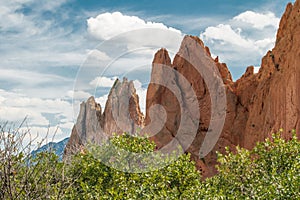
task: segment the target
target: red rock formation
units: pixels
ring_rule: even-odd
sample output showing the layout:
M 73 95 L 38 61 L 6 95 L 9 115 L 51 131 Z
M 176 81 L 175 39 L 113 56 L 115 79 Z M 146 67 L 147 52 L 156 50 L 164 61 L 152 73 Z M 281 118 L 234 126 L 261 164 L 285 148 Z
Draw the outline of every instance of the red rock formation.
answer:
M 237 145 L 247 148 L 252 148 L 256 142 L 261 141 L 283 127 L 284 131 L 282 137 L 287 138 L 291 137 L 291 130 L 296 129 L 300 138 L 300 27 L 300 1 L 297 0 L 294 5 L 288 4 L 280 23 L 275 47 L 263 58 L 259 73 L 255 75 L 253 66 L 248 67 L 244 75 L 234 83 L 225 63 L 219 63 L 218 58 L 213 60 L 208 49 L 199 38 L 192 36 L 186 36 L 183 40 L 180 49 L 172 63 L 165 49 L 159 50 L 154 57 L 151 81 L 171 83 L 171 91 L 164 86 L 151 83 L 148 88 L 146 110 L 146 124 L 151 127 L 151 120 L 160 117 L 150 112 L 152 105 L 162 105 L 166 113 L 166 122 L 157 132 L 152 138 L 157 144 L 159 149 L 170 142 L 176 135 L 178 128 L 182 122 L 180 120 L 182 109 L 193 110 L 185 102 L 185 95 L 187 91 L 178 80 L 178 73 L 184 76 L 191 86 L 196 94 L 200 115 L 196 118 L 200 121 L 194 141 L 188 149 L 196 163 L 197 167 L 203 172 L 204 177 L 212 175 L 216 173 L 215 169 L 216 159 L 215 151 L 224 151 L 225 146 L 233 147 Z M 208 86 L 211 82 L 206 76 L 198 72 L 209 68 L 216 79 L 218 74 L 214 70 L 218 70 L 226 91 L 226 116 L 224 125 L 219 139 L 211 152 L 202 159 L 199 159 L 199 151 L 206 135 L 210 133 L 209 125 L 212 118 L 212 97 L 216 90 L 208 90 Z M 173 71 L 168 72 L 161 65 L 169 66 Z M 176 98 L 175 92 L 181 94 L 180 98 Z
M 117 78 L 109 94 L 107 102 L 103 113 L 102 114 L 100 104 L 96 103 L 94 97 L 89 98 L 86 103 L 84 101 L 80 106 L 80 112 L 78 116 L 77 121 L 73 128 L 69 141 L 65 149 L 65 155 L 69 155 L 77 152 L 83 149 L 85 145 L 89 142 L 97 144 L 101 144 L 105 139 L 113 133 L 120 134 L 126 132 L 131 133 L 135 133 L 138 127 L 143 127 L 143 115 L 140 110 L 139 104 L 139 100 L 132 82 L 124 78 L 123 82 L 120 82 Z
M 122 83 L 117 79 L 109 94 L 108 99 L 106 103 L 105 108 L 103 115 L 102 123 L 103 131 L 108 134 L 116 133 L 121 134 L 125 132 L 130 133 L 135 133 L 138 128 L 143 126 L 143 122 L 144 118 L 140 110 L 139 103 L 139 98 L 137 94 L 132 81 L 128 81 L 125 77 Z
M 249 106 L 249 118 L 247 122 L 244 134 L 244 139 L 242 145 L 247 148 L 252 148 L 256 142 L 262 140 L 273 132 L 278 131 L 278 129 L 283 128 L 284 132 L 282 136 L 287 139 L 291 136 L 291 129 L 296 129 L 299 137 L 300 131 L 300 74 L 300 1 L 297 0 L 293 6 L 290 2 L 287 6 L 286 10 L 281 20 L 277 35 L 275 47 L 262 59 L 261 69 L 257 75 L 252 75 L 253 82 L 257 85 L 254 89 L 254 93 L 251 97 Z M 246 88 L 240 86 L 240 91 Z
M 202 174 L 215 174 L 214 167 L 206 167 L 216 165 L 215 153 L 211 153 L 203 159 L 199 159 L 199 152 L 202 144 L 207 133 L 212 132 L 212 128 L 211 121 L 218 120 L 216 116 L 212 116 L 211 101 L 211 95 L 226 101 L 226 95 L 222 99 L 217 95 L 220 90 L 217 86 L 217 79 L 227 84 L 232 84 L 232 78 L 225 64 L 212 59 L 208 47 L 205 47 L 203 43 L 199 38 L 192 36 L 186 36 L 183 40 L 179 51 L 175 57 L 172 65 L 167 50 L 162 49 L 157 52 L 154 58 L 152 71 L 151 82 L 148 87 L 146 109 L 146 125 L 156 127 L 157 125 L 150 120 L 160 118 L 160 113 L 152 113 L 152 117 L 149 111 L 153 105 L 159 105 L 164 107 L 167 116 L 162 129 L 158 130 L 156 128 L 157 134 L 150 138 L 155 141 L 159 149 L 168 144 L 173 138 L 177 138 L 180 144 L 193 137 L 191 142 L 185 150 L 191 153 L 192 157 L 196 162 L 197 167 L 202 170 Z M 231 109 L 233 114 L 235 111 L 237 97 L 233 94 L 228 96 L 234 98 L 228 102 L 233 103 Z M 187 117 L 183 118 L 195 122 L 193 123 L 188 123 L 181 121 L 182 113 L 187 113 Z M 215 108 L 219 113 L 223 109 L 225 115 L 226 102 L 224 102 L 224 108 L 216 106 Z M 188 134 L 184 133 L 178 138 L 177 133 L 180 128 L 186 132 L 191 132 Z M 224 140 L 221 146 L 224 147 L 232 144 Z M 158 81 L 167 85 L 152 84 Z M 234 116 L 233 119 L 226 124 L 234 124 Z M 226 86 L 222 84 L 224 92 L 225 95 Z M 150 130 L 152 136 L 155 131 Z M 189 83 L 184 83 L 184 79 Z M 179 78 L 180 75 L 185 79 Z M 208 81 L 209 86 L 205 85 Z M 192 98 L 194 92 L 195 98 Z M 172 69 L 168 71 L 168 67 Z
M 83 150 L 84 146 L 87 142 L 92 142 L 97 143 L 101 142 L 101 140 L 105 139 L 103 136 L 103 132 L 100 126 L 101 118 L 101 105 L 96 103 L 94 97 L 90 97 L 87 101 L 85 104 L 85 102 L 81 103 L 80 107 L 80 111 L 77 120 L 76 124 L 73 127 L 71 135 L 64 152 L 65 155 L 69 155 L 76 152 Z
M 291 138 L 291 130 L 295 128 L 300 139 L 300 4 L 300 0 L 297 0 L 294 5 L 289 3 L 281 20 L 274 49 L 264 56 L 259 72 L 255 75 L 253 66 L 248 67 L 244 75 L 234 83 L 226 64 L 220 63 L 218 58 L 212 59 L 209 50 L 198 37 L 186 36 L 183 40 L 179 50 L 172 63 L 166 49 L 159 50 L 154 56 L 151 78 L 147 93 L 145 127 L 142 131 L 152 135 L 151 139 L 155 141 L 159 149 L 163 148 L 173 141 L 181 145 L 186 152 L 190 152 L 196 163 L 197 168 L 202 171 L 204 177 L 210 176 L 216 173 L 215 167 L 216 163 L 216 151 L 224 152 L 224 147 L 228 146 L 232 149 L 237 145 L 247 148 L 252 148 L 256 142 L 261 141 L 283 127 L 283 138 Z M 113 132 L 121 133 L 125 130 L 129 132 L 135 132 L 138 126 L 143 126 L 143 117 L 138 104 L 138 98 L 132 83 L 125 80 L 121 84 L 118 80 L 111 90 L 103 115 L 99 105 L 91 98 L 81 105 L 81 110 L 67 147 L 66 152 L 73 146 L 79 147 L 89 140 L 96 142 L 101 140 L 99 128 L 109 135 Z M 204 158 L 199 157 L 199 153 L 203 153 Z M 209 150 L 208 154 L 203 152 Z

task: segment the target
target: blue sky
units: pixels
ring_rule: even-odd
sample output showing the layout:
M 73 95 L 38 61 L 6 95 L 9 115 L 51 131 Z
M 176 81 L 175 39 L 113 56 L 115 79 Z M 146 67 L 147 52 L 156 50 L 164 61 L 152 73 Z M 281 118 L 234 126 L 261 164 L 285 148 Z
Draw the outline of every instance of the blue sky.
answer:
M 51 134 L 56 131 L 56 140 L 62 139 L 70 134 L 70 130 L 76 118 L 80 102 L 92 95 L 103 105 L 110 87 L 116 78 L 126 76 L 134 80 L 144 108 L 145 94 L 151 71 L 151 61 L 156 50 L 162 47 L 168 48 L 173 56 L 176 53 L 183 35 L 188 34 L 199 36 L 211 50 L 213 56 L 219 56 L 220 60 L 226 62 L 232 73 L 234 79 L 239 78 L 247 66 L 252 65 L 258 67 L 262 56 L 273 47 L 280 17 L 289 1 L 283 0 L 248 1 L 232 0 L 226 1 L 222 0 L 200 1 L 193 0 L 181 1 L 170 1 L 96 0 L 58 0 L 54 1 L 42 0 L 12 0 L 0 2 L 0 121 L 8 120 L 17 122 L 28 116 L 28 124 L 31 128 L 33 133 L 39 133 L 39 139 L 45 135 L 48 125 Z

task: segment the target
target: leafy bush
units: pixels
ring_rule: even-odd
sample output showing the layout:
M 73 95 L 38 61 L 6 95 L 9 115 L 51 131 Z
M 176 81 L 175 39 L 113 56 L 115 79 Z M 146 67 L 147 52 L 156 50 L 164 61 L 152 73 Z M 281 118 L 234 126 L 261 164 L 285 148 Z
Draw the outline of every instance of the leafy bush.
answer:
M 74 186 L 74 190 L 69 193 L 69 198 L 80 199 L 178 199 L 188 196 L 192 188 L 196 188 L 200 186 L 200 176 L 195 167 L 194 163 L 190 161 L 190 156 L 185 154 L 180 156 L 178 159 L 166 167 L 143 173 L 134 173 L 119 171 L 116 169 L 105 165 L 91 153 L 87 152 L 86 154 L 80 154 L 75 157 L 70 168 L 71 176 L 78 177 Z M 116 136 L 111 139 L 111 143 L 120 148 L 130 151 L 126 156 L 126 159 L 131 160 L 130 156 L 131 156 L 130 152 L 140 152 L 148 153 L 154 150 L 155 145 L 145 138 L 137 138 L 126 135 Z M 111 159 L 116 151 L 110 152 L 111 148 L 109 146 L 102 155 L 102 159 Z M 116 159 L 112 162 L 118 162 Z
M 257 144 L 253 151 L 237 147 L 236 152 L 232 153 L 228 149 L 226 154 L 218 154 L 219 167 L 217 166 L 219 174 L 202 182 L 199 174 L 190 158 L 190 154 L 184 154 L 178 157 L 171 154 L 161 161 L 160 154 L 155 154 L 151 157 L 145 156 L 154 151 L 155 144 L 144 138 L 132 137 L 128 135 L 115 136 L 110 139 L 107 145 L 89 147 L 87 151 L 73 156 L 70 163 L 61 162 L 57 156 L 51 151 L 42 152 L 32 157 L 29 146 L 23 146 L 23 140 L 29 132 L 21 132 L 17 129 L 7 128 L 7 124 L 0 126 L 0 199 L 300 199 L 300 143 L 295 134 L 288 142 L 280 138 L 280 132 L 273 135 L 271 139 L 267 139 L 263 142 Z M 131 168 L 143 167 L 145 163 L 150 163 L 152 170 L 141 173 L 132 173 Z M 159 167 L 162 164 L 167 166 L 157 169 L 156 163 Z M 104 163 L 112 165 L 107 167 Z M 137 153 L 141 153 L 139 157 Z
M 300 143 L 295 133 L 290 141 L 286 141 L 280 137 L 280 132 L 273 135 L 271 139 L 266 139 L 265 142 L 258 143 L 255 148 L 251 151 L 237 147 L 237 153 L 232 153 L 227 150 L 227 154 L 225 155 L 219 154 L 218 162 L 221 164 L 218 166 L 219 174 L 206 180 L 201 186 L 201 188 L 198 193 L 199 198 L 209 199 L 213 198 L 214 199 L 300 199 Z

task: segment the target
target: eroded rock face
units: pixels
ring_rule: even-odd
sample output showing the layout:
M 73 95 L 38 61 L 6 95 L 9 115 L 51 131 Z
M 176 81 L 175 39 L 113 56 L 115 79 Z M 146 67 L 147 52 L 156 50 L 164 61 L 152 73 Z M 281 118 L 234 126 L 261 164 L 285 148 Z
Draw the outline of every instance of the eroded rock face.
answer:
M 88 142 L 99 143 L 103 139 L 103 132 L 100 125 L 101 119 L 101 105 L 96 103 L 94 97 L 90 97 L 87 101 L 88 102 L 82 102 L 80 106 L 80 111 L 78 116 L 77 121 L 72 130 L 72 132 L 69 140 L 66 146 L 65 151 L 65 155 L 68 155 L 83 150 L 84 145 Z
M 215 151 L 224 152 L 224 147 L 228 146 L 232 149 L 237 145 L 247 148 L 253 148 L 257 141 L 262 141 L 281 128 L 284 128 L 283 137 L 287 139 L 291 137 L 291 130 L 296 129 L 299 138 L 300 136 L 300 23 L 300 0 L 288 5 L 280 23 L 275 47 L 263 58 L 259 73 L 254 74 L 254 66 L 248 67 L 244 75 L 234 83 L 225 63 L 219 63 L 218 58 L 212 60 L 209 50 L 198 37 L 186 36 L 183 40 L 179 51 L 172 63 L 166 50 L 162 49 L 157 52 L 153 61 L 153 66 L 151 80 L 163 79 L 171 85 L 172 91 L 161 85 L 150 84 L 148 88 L 146 111 L 146 123 L 150 126 L 151 120 L 161 117 L 150 112 L 152 105 L 161 105 L 165 109 L 167 117 L 166 122 L 161 128 L 152 138 L 160 149 L 167 144 L 175 137 L 181 122 L 180 113 L 184 110 L 190 111 L 196 108 L 188 108 L 188 104 L 185 103 L 187 88 L 184 88 L 178 79 L 178 74 L 182 74 L 190 84 L 196 94 L 200 115 L 196 118 L 200 120 L 195 139 L 187 151 L 191 153 L 192 157 L 196 162 L 197 167 L 202 171 L 204 177 L 210 176 L 216 173 L 215 167 L 216 157 Z M 208 90 L 208 85 L 213 83 L 203 74 L 198 70 L 211 69 L 212 77 L 222 79 L 226 93 L 226 113 L 225 122 L 219 138 L 211 152 L 202 159 L 199 159 L 199 151 L 206 135 L 210 133 L 210 123 L 212 119 L 212 93 L 220 93 L 217 88 L 213 90 Z M 161 65 L 167 65 L 175 71 L 166 73 L 166 69 L 161 69 Z M 179 99 L 175 97 L 174 92 L 181 94 Z M 214 73 L 216 68 L 219 73 Z M 221 114 L 222 109 L 217 109 Z
M 249 107 L 249 118 L 247 122 L 244 135 L 243 146 L 251 148 L 255 145 L 256 141 L 260 141 L 282 127 L 284 130 L 283 137 L 287 139 L 291 137 L 291 130 L 296 129 L 299 137 L 300 131 L 300 124 L 299 120 L 300 116 L 300 36 L 300 1 L 297 0 L 294 5 L 290 4 L 287 5 L 286 10 L 281 20 L 276 40 L 276 44 L 272 51 L 269 51 L 263 59 L 260 71 L 256 76 L 252 75 L 256 85 L 255 94 L 252 95 Z
M 129 81 L 124 78 L 123 82 L 116 80 L 111 90 L 103 113 L 102 113 L 100 104 L 96 103 L 94 97 L 90 97 L 86 102 L 81 103 L 80 108 L 80 112 L 78 116 L 77 121 L 73 128 L 69 141 L 65 149 L 65 155 L 69 155 L 81 151 L 88 142 L 94 143 L 99 145 L 110 136 L 114 133 L 119 134 L 126 132 L 131 133 L 135 133 L 139 127 L 142 128 L 144 119 L 139 106 L 139 99 L 137 95 L 132 81 Z
M 132 81 L 128 81 L 125 77 L 122 82 L 117 80 L 111 90 L 108 97 L 103 115 L 103 119 L 102 123 L 103 125 L 103 129 L 105 133 L 110 134 L 114 133 L 121 134 L 125 132 L 130 133 L 136 133 L 137 129 L 143 127 L 143 121 L 144 117 L 140 110 L 139 103 L 139 98 L 137 94 Z
M 237 97 L 231 90 L 232 79 L 225 63 L 219 63 L 217 59 L 212 59 L 209 50 L 198 37 L 190 36 L 186 36 L 183 40 L 179 51 L 171 64 L 168 52 L 164 49 L 159 50 L 154 57 L 152 70 L 151 83 L 148 88 L 146 104 L 146 125 L 151 126 L 154 120 L 160 117 L 160 113 L 154 112 L 151 113 L 152 106 L 159 105 L 165 109 L 166 116 L 165 123 L 162 129 L 158 130 L 155 134 L 149 130 L 158 148 L 162 148 L 168 144 L 174 137 L 178 140 L 180 144 L 187 144 L 186 140 L 192 139 L 188 147 L 182 146 L 186 151 L 191 153 L 192 157 L 196 162 L 197 167 L 201 170 L 204 175 L 210 174 L 214 174 L 216 170 L 212 167 L 216 164 L 215 154 L 211 153 L 207 155 L 202 159 L 199 158 L 200 147 L 204 141 L 206 134 L 216 134 L 215 131 L 218 131 L 218 127 L 214 126 L 214 123 L 223 125 L 220 130 L 220 134 L 224 123 L 230 124 L 234 123 L 235 115 L 237 101 Z M 216 148 L 231 145 L 231 141 L 227 141 L 227 136 L 213 148 L 214 153 Z M 226 98 L 229 98 L 231 114 L 230 117 L 226 118 Z M 163 82 L 165 85 L 152 84 L 154 82 Z M 214 115 L 212 115 L 212 104 L 214 104 Z M 169 66 L 172 70 L 165 69 Z M 183 133 L 177 133 L 180 129 Z M 230 94 L 226 95 L 227 89 Z M 186 123 L 187 119 L 191 123 Z

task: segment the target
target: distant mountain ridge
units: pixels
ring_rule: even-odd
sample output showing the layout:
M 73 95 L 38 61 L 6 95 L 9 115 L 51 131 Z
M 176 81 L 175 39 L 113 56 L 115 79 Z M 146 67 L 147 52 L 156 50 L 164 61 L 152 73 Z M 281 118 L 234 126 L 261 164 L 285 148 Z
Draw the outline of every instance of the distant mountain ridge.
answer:
M 59 155 L 59 159 L 62 160 L 64 152 L 65 147 L 69 140 L 69 137 L 62 140 L 63 141 L 55 142 L 50 142 L 42 146 L 36 150 L 35 150 L 30 153 L 34 156 L 39 153 L 41 152 L 48 151 L 53 151 L 58 157 Z

